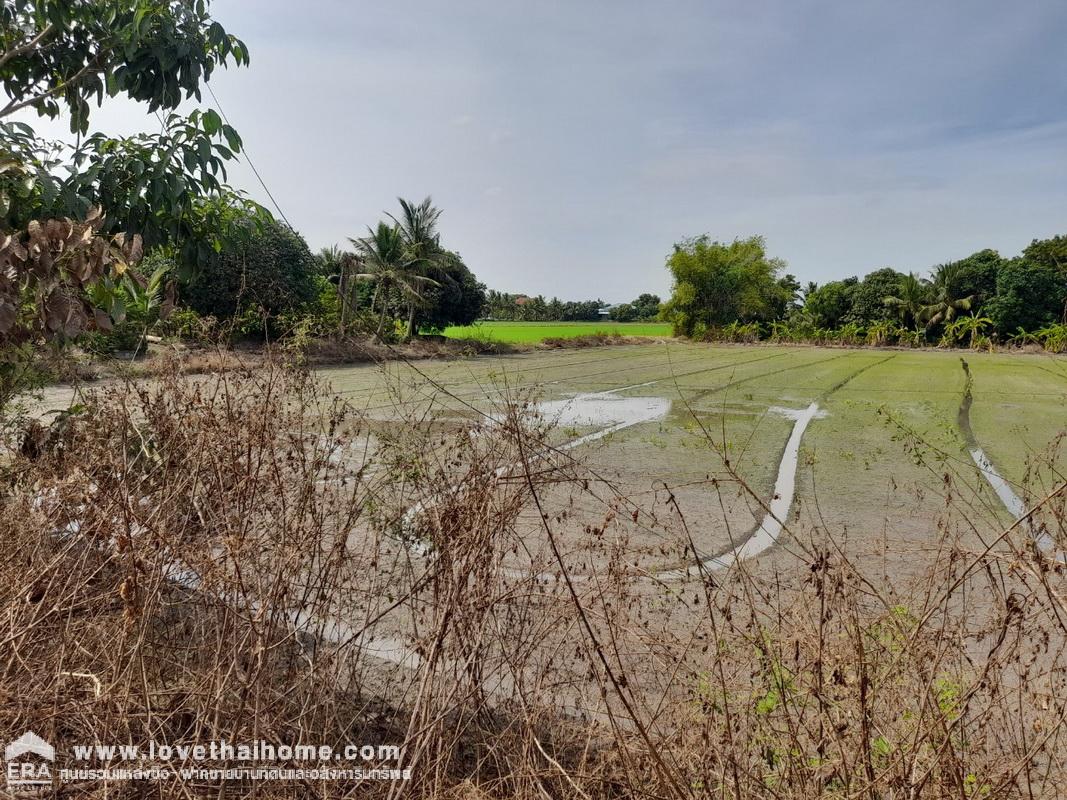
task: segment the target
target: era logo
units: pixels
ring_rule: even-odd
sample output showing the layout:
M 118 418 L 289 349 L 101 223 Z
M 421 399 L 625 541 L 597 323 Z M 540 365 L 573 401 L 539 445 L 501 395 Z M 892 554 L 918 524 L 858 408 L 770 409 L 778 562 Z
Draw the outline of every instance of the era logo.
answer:
M 54 760 L 54 747 L 31 731 L 27 731 L 17 739 L 9 743 L 4 749 L 5 773 L 8 788 L 12 790 L 22 787 L 31 787 L 51 784 L 52 780 L 50 763 Z

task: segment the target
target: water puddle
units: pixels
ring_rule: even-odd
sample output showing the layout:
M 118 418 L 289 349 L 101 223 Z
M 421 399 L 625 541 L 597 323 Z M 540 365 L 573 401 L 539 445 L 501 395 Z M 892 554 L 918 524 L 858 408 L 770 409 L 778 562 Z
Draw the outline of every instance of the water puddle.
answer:
M 573 398 L 537 403 L 536 411 L 549 422 L 559 427 L 570 428 L 597 427 L 596 431 L 576 438 L 563 445 L 561 449 L 572 449 L 620 430 L 642 423 L 663 420 L 671 409 L 671 400 L 660 397 L 624 397 L 617 394 L 618 390 L 577 395 Z

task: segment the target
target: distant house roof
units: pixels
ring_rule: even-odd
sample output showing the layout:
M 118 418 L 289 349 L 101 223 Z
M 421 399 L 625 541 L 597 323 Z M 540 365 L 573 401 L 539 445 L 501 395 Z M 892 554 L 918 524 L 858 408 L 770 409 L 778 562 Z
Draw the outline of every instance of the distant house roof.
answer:
M 514 300 L 515 305 L 519 305 L 520 306 L 524 305 L 528 302 L 530 298 L 524 295 L 517 295 Z

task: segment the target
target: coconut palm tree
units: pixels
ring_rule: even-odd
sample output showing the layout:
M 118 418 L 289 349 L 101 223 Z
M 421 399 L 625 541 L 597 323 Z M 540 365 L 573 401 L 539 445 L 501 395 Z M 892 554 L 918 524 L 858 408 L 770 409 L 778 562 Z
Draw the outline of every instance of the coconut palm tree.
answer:
M 903 322 L 913 324 L 917 330 L 923 310 L 927 307 L 930 297 L 928 284 L 913 273 L 909 273 L 901 278 L 896 296 L 884 297 L 884 304 L 896 308 Z
M 413 276 L 419 276 L 425 285 L 439 285 L 431 276 L 439 274 L 446 258 L 440 244 L 437 224 L 442 212 L 432 204 L 432 198 L 427 196 L 419 205 L 398 197 L 401 208 L 399 217 L 389 214 L 400 233 L 404 244 L 406 261 Z M 413 338 L 416 332 L 416 311 L 422 300 L 419 294 L 408 294 L 408 309 L 407 340 Z
M 354 278 L 374 281 L 376 285 L 370 309 L 380 314 L 376 333 L 377 338 L 382 339 L 391 294 L 398 293 L 411 310 L 423 300 L 423 292 L 426 286 L 437 285 L 435 281 L 418 273 L 415 265 L 410 258 L 404 235 L 399 226 L 380 221 L 377 228 L 368 230 L 369 235 L 361 239 L 350 239 L 367 271 L 356 274 Z
M 956 292 L 960 270 L 959 263 L 947 263 L 936 267 L 931 285 L 933 299 L 921 311 L 920 318 L 926 321 L 927 328 L 930 329 L 942 323 L 951 323 L 961 311 L 970 311 L 976 296 L 959 297 Z

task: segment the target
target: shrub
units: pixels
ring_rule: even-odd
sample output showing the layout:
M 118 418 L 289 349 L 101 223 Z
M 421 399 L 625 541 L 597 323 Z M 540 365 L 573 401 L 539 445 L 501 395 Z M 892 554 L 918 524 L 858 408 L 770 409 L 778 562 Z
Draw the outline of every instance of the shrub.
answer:
M 276 336 L 279 332 L 274 319 L 279 315 L 297 310 L 315 299 L 318 288 L 316 277 L 317 263 L 303 238 L 289 227 L 275 221 L 255 224 L 249 219 L 234 224 L 226 246 L 183 288 L 182 295 L 187 305 L 202 316 L 213 316 L 221 320 L 234 319 L 233 332 L 259 338 Z

